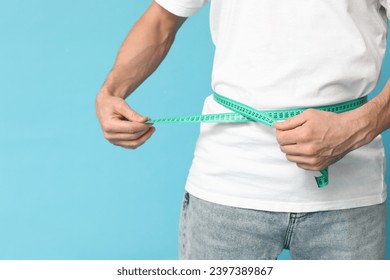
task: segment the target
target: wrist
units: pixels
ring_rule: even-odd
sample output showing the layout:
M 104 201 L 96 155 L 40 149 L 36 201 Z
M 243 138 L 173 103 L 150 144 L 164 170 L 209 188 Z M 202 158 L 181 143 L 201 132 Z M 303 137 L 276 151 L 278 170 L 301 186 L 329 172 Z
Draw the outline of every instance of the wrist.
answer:
M 118 66 L 113 69 L 107 77 L 100 91 L 99 90 L 99 95 L 106 96 L 119 97 L 123 99 L 126 99 L 130 94 L 132 90 L 132 88 L 129 77 L 126 78 L 124 74 L 120 71 L 117 70 Z
M 106 106 L 103 104 L 111 103 L 114 101 L 112 100 L 120 99 L 124 100 L 126 98 L 121 97 L 113 92 L 111 92 L 105 89 L 105 87 L 102 87 L 102 88 L 98 93 L 96 97 L 95 104 L 97 108 L 102 106 Z

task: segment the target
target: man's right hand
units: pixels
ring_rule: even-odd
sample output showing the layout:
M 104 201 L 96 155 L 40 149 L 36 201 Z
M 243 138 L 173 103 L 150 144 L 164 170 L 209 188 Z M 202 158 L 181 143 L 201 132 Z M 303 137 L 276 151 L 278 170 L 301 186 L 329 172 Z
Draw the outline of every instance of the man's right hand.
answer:
M 99 94 L 96 99 L 96 112 L 105 137 L 110 143 L 129 149 L 136 149 L 147 141 L 155 131 L 155 129 L 152 125 L 144 123 L 150 118 L 140 115 L 132 109 L 128 105 L 123 98 L 118 97 L 105 94 Z
M 164 58 L 168 52 L 174 40 L 176 34 L 181 25 L 185 22 L 186 18 L 176 16 L 165 9 L 153 1 L 147 10 L 130 31 L 123 43 L 118 54 L 114 65 L 100 91 L 96 99 L 96 112 L 104 133 L 105 138 L 113 144 L 126 148 L 134 149 L 140 146 L 151 137 L 155 130 L 153 126 L 145 123 L 149 118 L 140 115 L 129 107 L 125 100 L 147 77 L 153 73 Z

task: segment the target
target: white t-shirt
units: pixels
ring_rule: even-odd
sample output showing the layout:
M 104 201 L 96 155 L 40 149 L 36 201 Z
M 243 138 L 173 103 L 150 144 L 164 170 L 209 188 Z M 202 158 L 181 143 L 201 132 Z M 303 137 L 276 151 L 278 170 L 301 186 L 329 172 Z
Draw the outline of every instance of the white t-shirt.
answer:
M 386 8 L 390 8 L 390 0 L 211 0 L 210 23 L 212 38 L 216 48 L 212 78 L 212 88 L 218 93 L 258 109 L 281 109 L 297 107 L 308 107 L 333 104 L 365 96 L 375 88 L 379 77 L 386 47 L 387 27 Z M 380 135 L 370 143 L 350 153 L 342 159 L 329 167 L 330 184 L 322 189 L 317 187 L 314 176 L 320 176 L 319 172 L 303 170 L 287 160 L 281 151 L 275 137 L 275 129 L 256 123 L 235 124 L 202 124 L 186 186 L 188 192 L 202 199 L 225 205 L 270 211 L 305 212 L 358 207 L 382 203 L 386 198 L 386 186 L 384 181 L 385 165 L 385 154 Z M 156 0 L 162 7 L 179 16 L 188 17 L 195 13 L 208 1 L 204 0 Z M 229 110 L 216 103 L 210 95 L 205 101 L 203 114 L 229 112 Z

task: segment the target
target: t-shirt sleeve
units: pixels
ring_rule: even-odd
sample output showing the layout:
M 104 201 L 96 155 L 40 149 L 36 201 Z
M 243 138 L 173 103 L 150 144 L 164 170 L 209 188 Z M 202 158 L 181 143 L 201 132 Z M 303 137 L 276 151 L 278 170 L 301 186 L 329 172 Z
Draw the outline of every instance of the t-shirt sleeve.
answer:
M 193 15 L 205 5 L 209 0 L 154 0 L 154 1 L 167 10 L 172 13 L 178 16 L 183 17 L 188 17 Z
M 388 18 L 390 19 L 390 0 L 380 0 L 381 5 L 386 9 L 386 13 Z

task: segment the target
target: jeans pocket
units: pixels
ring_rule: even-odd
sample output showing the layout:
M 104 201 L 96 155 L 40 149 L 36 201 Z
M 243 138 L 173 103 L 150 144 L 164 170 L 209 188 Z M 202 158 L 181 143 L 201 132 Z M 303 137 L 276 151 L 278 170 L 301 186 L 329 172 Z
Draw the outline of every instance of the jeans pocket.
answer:
M 182 211 L 185 211 L 188 207 L 190 200 L 190 196 L 188 192 L 186 191 L 185 190 L 184 195 L 182 203 Z
M 187 240 L 188 231 L 187 233 L 188 213 L 188 209 L 190 201 L 190 194 L 186 191 L 185 191 L 183 199 L 181 212 L 179 226 L 179 258 L 181 259 L 185 258 L 188 239 Z

